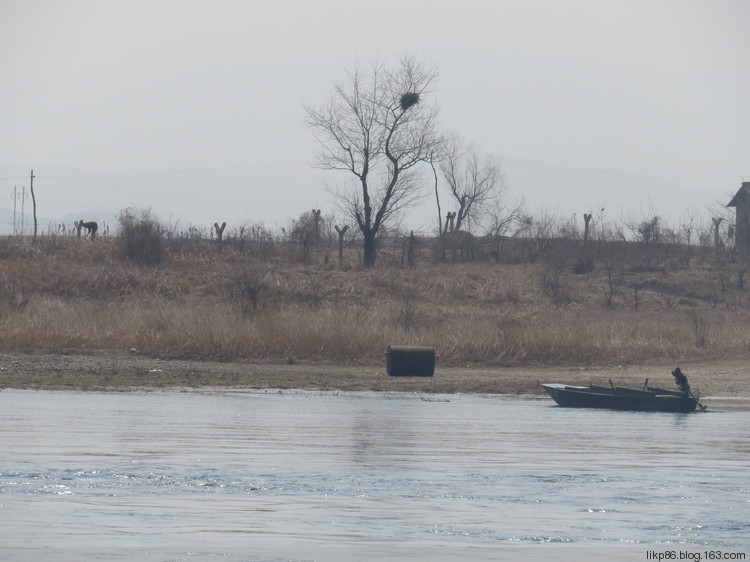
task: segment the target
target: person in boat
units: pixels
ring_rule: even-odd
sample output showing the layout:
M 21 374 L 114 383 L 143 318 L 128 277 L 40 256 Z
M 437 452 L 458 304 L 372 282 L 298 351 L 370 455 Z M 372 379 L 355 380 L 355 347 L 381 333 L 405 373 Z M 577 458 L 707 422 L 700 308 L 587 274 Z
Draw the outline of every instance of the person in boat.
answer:
M 672 372 L 673 376 L 677 385 L 684 397 L 689 397 L 690 393 L 690 389 L 687 378 L 681 371 L 679 367 Z

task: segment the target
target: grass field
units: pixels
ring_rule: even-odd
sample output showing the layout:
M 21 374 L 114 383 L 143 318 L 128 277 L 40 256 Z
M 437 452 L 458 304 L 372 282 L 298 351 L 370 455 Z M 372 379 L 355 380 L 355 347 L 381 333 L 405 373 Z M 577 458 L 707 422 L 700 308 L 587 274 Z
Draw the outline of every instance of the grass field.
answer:
M 363 269 L 357 246 L 347 247 L 340 262 L 333 240 L 312 245 L 266 238 L 228 239 L 220 246 L 214 241 L 186 236 L 158 238 L 158 259 L 144 261 L 128 250 L 121 236 L 90 240 L 51 235 L 38 239 L 0 238 L 0 351 L 99 350 L 124 351 L 133 349 L 153 357 L 221 360 L 246 359 L 292 363 L 306 361 L 352 364 L 379 363 L 388 344 L 434 346 L 441 364 L 527 365 L 532 364 L 593 365 L 695 360 L 747 356 L 750 346 L 750 313 L 744 279 L 747 262 L 705 247 L 607 242 L 595 242 L 584 252 L 581 240 L 477 240 L 472 252 L 441 247 L 433 240 L 412 240 L 410 253 L 405 239 L 384 243 L 375 268 Z M 594 269 L 588 273 L 572 273 L 583 257 Z

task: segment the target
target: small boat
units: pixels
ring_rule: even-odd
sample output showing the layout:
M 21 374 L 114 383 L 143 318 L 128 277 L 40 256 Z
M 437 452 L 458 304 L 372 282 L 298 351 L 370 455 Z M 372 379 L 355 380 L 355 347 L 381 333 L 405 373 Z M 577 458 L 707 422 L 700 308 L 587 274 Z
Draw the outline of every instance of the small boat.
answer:
M 593 385 L 587 387 L 581 386 L 573 386 L 557 383 L 547 383 L 542 385 L 556 403 L 561 407 L 598 408 L 622 410 L 673 412 L 694 412 L 697 406 L 702 410 L 706 409 L 693 394 L 687 382 L 687 379 L 678 368 L 672 373 L 675 378 L 678 390 L 671 390 L 648 386 L 648 378 L 641 389 L 636 389 L 614 386 L 611 381 L 609 387 Z

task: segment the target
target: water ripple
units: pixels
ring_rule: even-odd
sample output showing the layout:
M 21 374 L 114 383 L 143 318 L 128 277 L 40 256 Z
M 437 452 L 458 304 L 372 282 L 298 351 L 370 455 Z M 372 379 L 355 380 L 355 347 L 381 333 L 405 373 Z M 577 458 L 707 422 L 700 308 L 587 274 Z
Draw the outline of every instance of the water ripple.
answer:
M 206 545 L 243 549 L 248 543 L 269 548 L 282 544 L 300 548 L 372 542 L 393 558 L 404 545 L 473 548 L 501 545 L 631 545 L 657 547 L 750 548 L 750 494 L 745 457 L 739 457 L 732 443 L 748 442 L 749 412 L 738 410 L 711 416 L 650 415 L 557 409 L 542 400 L 481 396 L 422 397 L 392 393 L 296 393 L 257 395 L 242 393 L 65 394 L 4 391 L 0 396 L 0 435 L 5 449 L 0 471 L 1 542 L 11 549 L 35 549 L 40 543 L 57 549 L 73 543 L 92 549 L 110 547 L 164 549 L 169 553 L 201 550 Z M 675 443 L 675 432 L 690 436 L 689 447 Z M 87 431 L 70 433 L 69 427 L 87 427 Z

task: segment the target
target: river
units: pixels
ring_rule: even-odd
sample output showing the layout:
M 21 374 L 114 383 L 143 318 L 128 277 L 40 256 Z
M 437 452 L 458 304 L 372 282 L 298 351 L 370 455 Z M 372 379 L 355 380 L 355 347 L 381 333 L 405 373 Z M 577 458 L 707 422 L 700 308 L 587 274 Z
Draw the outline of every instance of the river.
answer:
M 750 400 L 705 397 L 709 412 L 688 414 L 641 413 L 559 408 L 547 397 L 492 395 L 436 395 L 364 392 L 227 391 L 223 390 L 98 393 L 3 390 L 0 394 L 0 559 L 15 559 L 286 560 L 419 559 L 558 560 L 563 549 L 576 559 L 647 560 L 649 556 L 671 552 L 705 560 L 715 553 L 741 560 L 750 555 Z

